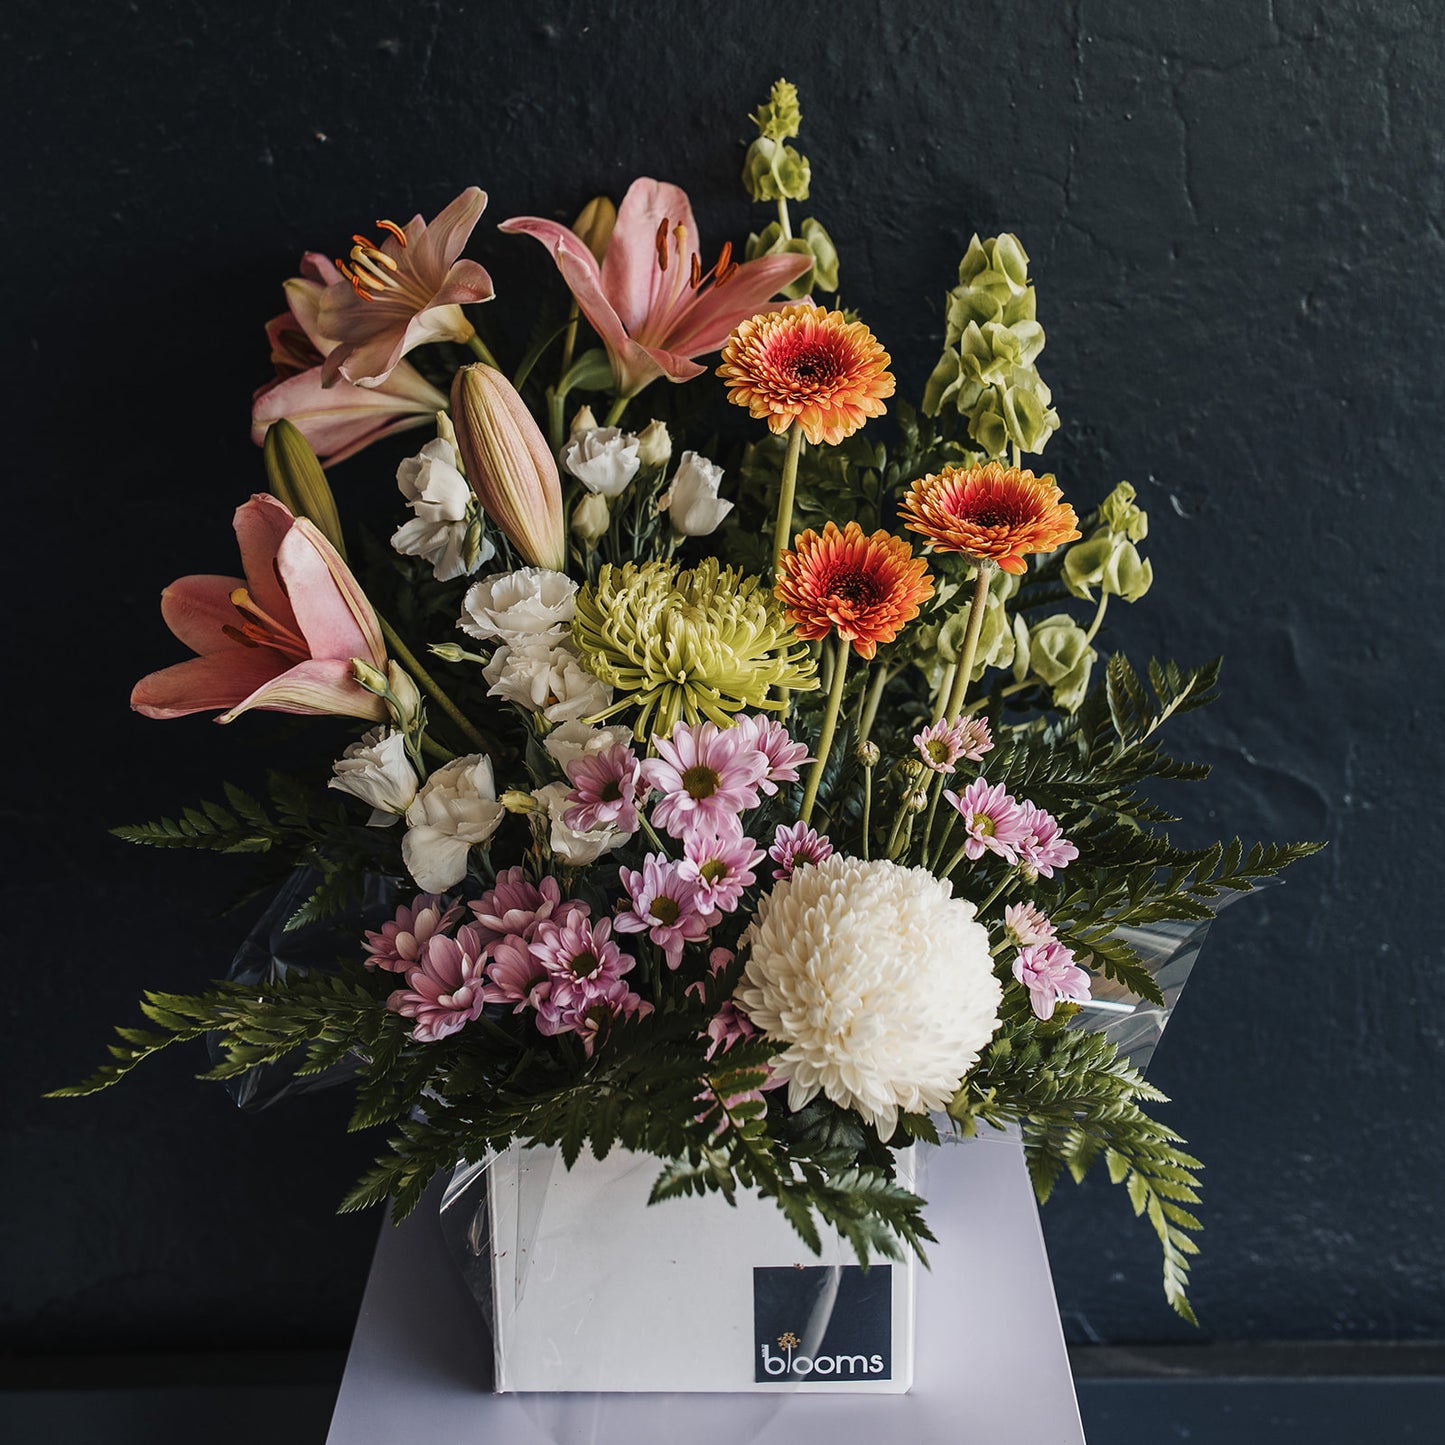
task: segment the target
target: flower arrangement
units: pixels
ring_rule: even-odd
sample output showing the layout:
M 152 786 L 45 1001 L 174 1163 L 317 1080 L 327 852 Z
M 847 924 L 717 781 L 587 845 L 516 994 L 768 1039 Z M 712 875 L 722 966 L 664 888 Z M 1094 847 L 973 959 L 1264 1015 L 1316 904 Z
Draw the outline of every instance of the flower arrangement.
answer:
M 1012 235 L 971 241 L 947 300 L 944 348 L 917 409 L 896 400 L 890 357 L 864 321 L 815 297 L 838 292 L 838 257 L 823 226 L 791 214 L 811 186 L 795 90 L 781 81 L 757 113 L 743 181 L 778 218 L 708 266 L 686 194 L 654 179 L 588 204 L 572 227 L 520 216 L 499 229 L 543 244 L 568 294 L 539 299 L 533 343 L 518 356 L 484 326 L 493 278 L 463 253 L 487 200 L 471 187 L 431 221 L 380 222 L 340 260 L 308 253 L 269 332 L 277 375 L 252 406 L 268 487 L 235 511 L 242 576 L 185 576 L 162 594 L 163 619 L 194 656 L 141 679 L 131 705 L 152 718 L 273 711 L 360 720 L 348 743 L 322 724 L 330 775 L 271 776 L 263 797 L 228 784 L 220 801 L 117 833 L 140 844 L 205 848 L 314 871 L 315 886 L 289 926 L 332 920 L 351 940 L 335 968 L 143 999 L 150 1027 L 121 1029 L 113 1060 L 71 1095 L 109 1085 L 161 1047 L 212 1033 L 222 1080 L 294 1055 L 301 1073 L 354 1072 L 357 1126 L 389 1129 L 386 1150 L 343 1207 L 391 1199 L 400 1218 L 436 1172 L 515 1139 L 603 1155 L 617 1144 L 660 1158 L 655 1197 L 752 1189 L 775 1201 L 810 1247 L 835 1227 L 866 1260 L 930 1240 L 921 1200 L 894 1183 L 895 1151 L 951 1131 L 1020 1126 L 1038 1196 L 1101 1159 L 1163 1243 L 1165 1295 L 1184 1316 L 1198 1164 L 1143 1106 L 1163 1099 L 1078 1013 L 1100 975 L 1158 1002 L 1158 988 L 1120 929 L 1211 917 L 1211 900 L 1273 874 L 1313 845 L 1174 847 L 1149 784 L 1205 775 L 1160 750 L 1160 725 L 1211 700 L 1218 666 L 1132 665 L 1097 646 L 1111 598 L 1133 604 L 1150 590 L 1146 516 L 1126 482 L 1090 504 L 1026 467 L 1060 423 L 1036 364 L 1044 345 L 1025 250 Z M 396 471 L 401 500 L 385 547 L 337 502 L 325 469 L 409 427 L 434 432 Z M 748 429 L 742 442 L 680 451 L 681 438 L 715 436 L 718 413 Z M 386 916 L 361 916 L 363 890 L 383 882 Z

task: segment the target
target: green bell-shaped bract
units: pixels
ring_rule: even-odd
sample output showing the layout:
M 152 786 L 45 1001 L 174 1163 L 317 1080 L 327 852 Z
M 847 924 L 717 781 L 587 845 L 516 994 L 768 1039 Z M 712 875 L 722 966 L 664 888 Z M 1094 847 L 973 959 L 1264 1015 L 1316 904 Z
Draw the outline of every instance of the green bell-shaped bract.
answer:
M 1087 693 L 1092 666 L 1096 656 L 1082 627 L 1066 614 L 1054 614 L 1028 628 L 1027 646 L 1016 646 L 1013 662 L 1015 680 L 1022 682 L 1032 673 L 1050 687 L 1054 705 L 1069 714 L 1076 711 Z
M 787 299 L 796 300 L 815 290 L 836 293 L 838 286 L 838 256 L 835 246 L 824 227 L 809 217 L 800 224 L 800 234 L 790 238 L 784 237 L 781 226 L 774 221 L 760 233 L 750 235 L 745 247 L 745 259 L 752 260 L 765 256 L 788 253 L 811 256 L 813 267 L 781 290 L 780 294 Z

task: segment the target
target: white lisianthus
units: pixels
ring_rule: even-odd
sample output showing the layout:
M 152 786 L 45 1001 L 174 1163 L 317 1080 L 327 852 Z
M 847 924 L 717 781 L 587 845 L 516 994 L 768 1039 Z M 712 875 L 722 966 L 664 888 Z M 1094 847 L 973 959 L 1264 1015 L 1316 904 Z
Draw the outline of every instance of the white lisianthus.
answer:
M 633 740 L 632 728 L 611 726 L 593 727 L 581 721 L 567 721 L 554 728 L 543 740 L 543 746 L 565 771 L 568 764 L 581 757 L 607 751 L 613 746 L 630 744 Z
M 491 762 L 487 756 L 478 754 L 458 758 L 429 775 L 405 813 L 408 829 L 402 843 L 403 862 L 420 889 L 437 894 L 456 885 L 466 876 L 468 850 L 491 839 L 506 813 L 497 800 Z
M 356 796 L 374 808 L 368 826 L 391 826 L 408 809 L 418 791 L 418 779 L 406 751 L 404 733 L 378 728 L 366 732 L 360 741 L 349 746 L 333 767 L 334 776 L 329 786 Z
M 535 640 L 561 640 L 574 614 L 578 584 L 563 573 L 535 567 L 524 567 L 508 573 L 499 573 L 475 583 L 466 593 L 459 628 L 480 640 L 498 640 L 513 645 Z
M 749 933 L 750 956 L 734 999 L 761 1032 L 791 1045 L 771 1061 L 774 1075 L 789 1081 L 789 1107 L 796 1111 L 820 1092 L 872 1122 L 885 1141 L 893 1135 L 899 1113 L 944 1109 L 997 1027 L 1003 988 L 994 974 L 987 931 L 976 921 L 973 903 L 952 897 L 951 885 L 925 869 L 836 855 L 816 865 L 804 865 L 762 899 Z
M 668 491 L 658 500 L 659 509 L 667 512 L 674 532 L 681 536 L 696 537 L 712 534 L 733 507 L 733 503 L 718 498 L 723 469 L 694 451 L 685 451 Z
M 562 464 L 590 492 L 611 498 L 621 494 L 639 471 L 639 438 L 616 427 L 604 427 L 574 434 L 563 449 Z
M 582 719 L 605 710 L 612 702 L 612 689 L 587 669 L 569 643 L 558 643 L 544 638 L 500 647 L 482 672 L 489 685 L 489 695 L 499 697 L 533 712 L 540 712 L 548 721 L 556 723 Z
M 570 784 L 558 782 L 533 790 L 532 796 L 547 810 L 550 822 L 549 844 L 555 858 L 571 866 L 583 866 L 595 862 L 599 857 L 626 842 L 629 835 L 605 825 L 598 829 L 583 831 L 568 827 L 563 820 L 563 814 L 569 806 Z
M 423 558 L 430 563 L 438 580 L 451 580 L 468 574 L 495 555 L 495 546 L 483 534 L 477 555 L 467 562 L 467 534 L 477 513 L 473 491 L 455 464 L 455 454 L 449 442 L 439 438 L 427 443 L 419 454 L 402 462 L 397 470 L 397 484 L 416 516 L 397 530 L 390 540 L 397 553 Z

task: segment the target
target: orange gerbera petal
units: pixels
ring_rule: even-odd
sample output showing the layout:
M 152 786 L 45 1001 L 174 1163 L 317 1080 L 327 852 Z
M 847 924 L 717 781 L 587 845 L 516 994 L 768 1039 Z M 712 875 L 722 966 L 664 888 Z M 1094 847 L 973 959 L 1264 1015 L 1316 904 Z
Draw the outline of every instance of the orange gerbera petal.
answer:
M 849 522 L 841 532 L 830 520 L 821 535 L 810 529 L 796 536 L 793 551 L 784 551 L 779 558 L 776 594 L 800 638 L 814 641 L 835 630 L 862 658 L 873 659 L 878 644 L 892 641 L 900 629 L 919 614 L 918 604 L 933 595 L 933 582 L 923 558 L 914 556 L 907 541 L 882 530 L 866 536 L 857 522 Z
M 1032 472 L 991 462 L 975 468 L 948 467 L 913 482 L 899 510 L 906 527 L 927 537 L 935 550 L 959 552 L 981 560 L 992 560 L 1004 571 L 1021 575 L 1026 569 L 1023 555 L 1050 551 L 1081 536 L 1073 507 L 1061 501 L 1062 493 L 1051 476 L 1037 477 Z
M 752 317 L 736 327 L 724 347 L 717 374 L 729 384 L 728 400 L 748 408 L 753 417 L 766 419 L 772 432 L 785 433 L 796 419 L 810 445 L 823 441 L 833 446 L 863 426 L 868 418 L 884 414 L 883 399 L 893 395 L 896 382 L 887 369 L 890 358 L 864 323 L 847 321 L 842 313 L 805 303 Z

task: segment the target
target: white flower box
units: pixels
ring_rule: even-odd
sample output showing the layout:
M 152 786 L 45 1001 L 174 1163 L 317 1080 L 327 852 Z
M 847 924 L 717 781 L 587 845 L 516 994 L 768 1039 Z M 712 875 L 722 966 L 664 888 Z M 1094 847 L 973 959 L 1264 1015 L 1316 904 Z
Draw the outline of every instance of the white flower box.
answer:
M 460 1237 L 447 1216 L 460 1207 L 476 1247 L 484 1242 L 474 1214 L 484 1183 L 490 1234 L 486 1274 L 467 1259 L 469 1280 L 489 1286 L 497 1391 L 772 1392 L 778 1389 L 904 1394 L 912 1385 L 915 1257 L 860 1267 L 850 1247 L 834 1234 L 819 1258 L 807 1249 L 774 1203 L 741 1193 L 734 1208 L 717 1193 L 646 1204 L 662 1166 L 656 1158 L 615 1150 L 600 1163 L 586 1152 L 568 1172 L 557 1151 L 513 1148 L 493 1159 L 481 1179 L 460 1177 L 466 1188 L 451 1190 L 441 1216 L 450 1239 Z M 913 1187 L 913 1150 L 899 1156 L 900 1184 Z

